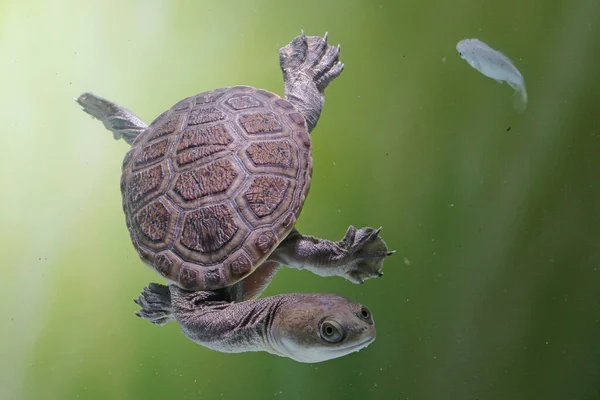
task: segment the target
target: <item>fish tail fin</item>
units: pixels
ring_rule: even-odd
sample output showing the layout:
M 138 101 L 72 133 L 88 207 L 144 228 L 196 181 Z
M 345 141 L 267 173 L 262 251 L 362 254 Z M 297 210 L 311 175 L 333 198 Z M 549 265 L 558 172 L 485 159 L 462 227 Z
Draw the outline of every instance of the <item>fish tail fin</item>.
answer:
M 524 84 L 519 86 L 515 87 L 515 91 L 513 97 L 513 105 L 515 109 L 518 113 L 522 113 L 526 110 L 528 98 L 526 89 Z

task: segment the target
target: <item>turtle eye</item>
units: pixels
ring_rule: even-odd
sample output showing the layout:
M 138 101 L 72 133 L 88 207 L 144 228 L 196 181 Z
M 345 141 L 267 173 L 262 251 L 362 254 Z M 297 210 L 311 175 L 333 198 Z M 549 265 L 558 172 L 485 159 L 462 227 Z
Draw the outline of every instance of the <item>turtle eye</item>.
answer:
M 362 307 L 361 310 L 361 316 L 365 319 L 371 318 L 370 317 L 370 312 L 366 307 Z
M 343 332 L 341 326 L 337 323 L 333 321 L 324 321 L 320 327 L 320 334 L 321 338 L 328 342 L 332 343 L 336 343 L 341 341 L 344 337 Z
M 364 320 L 371 324 L 373 323 L 372 315 L 369 309 L 365 306 L 361 306 L 359 312 L 359 316 Z

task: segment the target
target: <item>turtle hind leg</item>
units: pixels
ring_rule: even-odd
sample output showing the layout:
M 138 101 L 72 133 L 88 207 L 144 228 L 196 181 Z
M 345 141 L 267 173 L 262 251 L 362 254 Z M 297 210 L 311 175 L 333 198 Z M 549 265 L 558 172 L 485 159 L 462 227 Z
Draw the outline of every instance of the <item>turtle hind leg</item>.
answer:
M 303 115 L 307 121 L 309 132 L 314 129 L 318 121 L 324 102 L 324 91 L 328 84 L 341 74 L 344 66 L 339 60 L 340 46 L 328 46 L 326 33 L 324 37 L 312 36 L 306 36 L 302 33 L 279 51 L 280 63 L 284 77 L 285 98 L 296 106 Z
M 126 142 L 131 145 L 138 135 L 147 129 L 147 125 L 136 115 L 132 112 L 108 100 L 88 92 L 81 95 L 75 100 L 82 107 L 84 111 L 102 122 L 108 130 L 112 131 L 114 136 L 115 140 L 122 139 Z
M 140 296 L 133 301 L 142 308 L 136 313 L 137 316 L 145 319 L 154 324 L 161 326 L 173 320 L 174 320 L 173 310 L 170 291 L 168 286 L 158 284 L 154 283 L 150 283 L 142 292 Z

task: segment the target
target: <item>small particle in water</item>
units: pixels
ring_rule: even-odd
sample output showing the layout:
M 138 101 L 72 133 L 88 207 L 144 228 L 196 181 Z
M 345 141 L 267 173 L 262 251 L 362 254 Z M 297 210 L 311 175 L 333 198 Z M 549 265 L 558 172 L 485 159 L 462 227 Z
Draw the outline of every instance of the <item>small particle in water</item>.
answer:
M 390 154 L 388 153 L 384 154 L 387 156 Z
M 407 258 L 405 256 L 404 261 L 405 265 L 411 265 L 411 261 Z
M 453 203 L 451 204 L 448 205 L 449 208 L 453 208 L 455 206 Z
M 441 61 L 442 59 L 442 63 L 445 63 L 447 61 L 446 57 L 442 57 Z
M 507 132 L 511 130 L 511 126 L 510 126 L 507 128 L 506 129 Z

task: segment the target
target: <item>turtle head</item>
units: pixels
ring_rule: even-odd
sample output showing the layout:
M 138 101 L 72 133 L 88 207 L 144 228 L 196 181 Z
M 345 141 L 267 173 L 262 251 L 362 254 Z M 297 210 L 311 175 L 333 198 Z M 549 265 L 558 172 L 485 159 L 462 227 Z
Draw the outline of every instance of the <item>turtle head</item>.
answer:
M 375 324 L 370 310 L 365 306 L 333 294 L 295 294 L 298 298 L 283 305 L 279 308 L 272 325 L 270 335 L 275 353 L 301 362 L 310 363 L 320 362 L 340 357 L 364 348 L 374 341 L 376 336 Z

